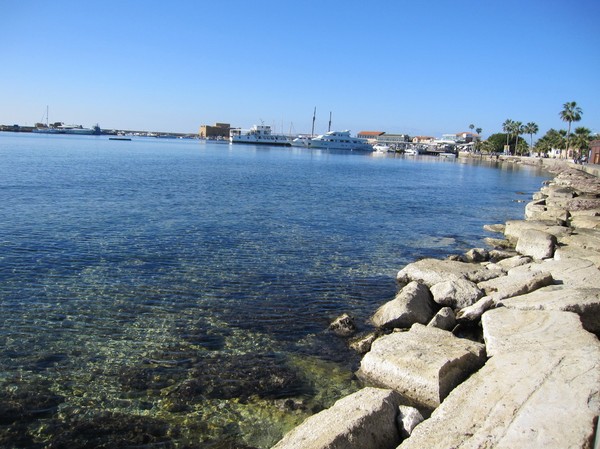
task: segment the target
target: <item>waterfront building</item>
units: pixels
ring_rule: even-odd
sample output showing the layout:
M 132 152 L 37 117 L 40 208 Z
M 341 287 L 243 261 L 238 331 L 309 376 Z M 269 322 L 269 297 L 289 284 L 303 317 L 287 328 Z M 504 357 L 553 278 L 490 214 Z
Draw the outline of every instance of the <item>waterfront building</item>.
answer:
M 388 144 L 388 145 L 392 144 L 396 144 L 403 143 L 407 142 L 407 135 L 403 134 L 393 134 L 383 133 L 383 134 L 377 137 L 377 142 L 380 143 Z
M 373 143 L 377 141 L 379 137 L 385 133 L 381 131 L 362 131 L 357 134 L 357 138 L 362 139 L 366 139 L 369 143 Z
M 594 164 L 600 164 L 600 140 L 595 140 L 590 142 L 590 148 L 588 162 Z
M 428 136 L 415 136 L 412 138 L 412 142 L 415 143 L 433 143 L 435 139 L 434 137 Z
M 219 138 L 217 137 L 228 138 L 229 136 L 231 127 L 229 123 L 215 123 L 215 126 L 207 125 L 201 125 L 199 132 L 199 137 L 202 138 Z

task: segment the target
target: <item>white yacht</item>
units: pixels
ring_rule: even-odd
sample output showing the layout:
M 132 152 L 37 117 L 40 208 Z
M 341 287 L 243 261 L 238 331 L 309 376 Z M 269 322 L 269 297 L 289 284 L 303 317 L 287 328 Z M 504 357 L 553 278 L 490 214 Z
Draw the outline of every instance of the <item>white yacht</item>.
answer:
M 230 129 L 230 143 L 241 143 L 261 145 L 269 145 L 290 146 L 292 142 L 289 136 L 277 134 L 272 134 L 270 125 L 255 125 L 249 130 L 243 130 L 239 128 Z
M 390 146 L 386 144 L 382 143 L 378 143 L 374 145 L 373 144 L 373 149 L 377 152 L 382 153 L 386 153 L 390 151 Z
M 308 148 L 328 149 L 347 150 L 352 150 L 373 151 L 373 147 L 364 139 L 353 137 L 351 137 L 350 132 L 346 130 L 347 131 L 331 131 L 317 137 L 311 139 L 308 143 Z

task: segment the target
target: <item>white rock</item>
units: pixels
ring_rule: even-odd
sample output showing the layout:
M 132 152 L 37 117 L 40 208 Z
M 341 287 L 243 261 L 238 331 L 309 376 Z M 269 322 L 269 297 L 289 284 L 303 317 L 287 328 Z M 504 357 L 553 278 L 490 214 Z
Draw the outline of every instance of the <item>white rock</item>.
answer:
M 403 439 L 409 437 L 415 427 L 423 421 L 424 419 L 422 415 L 419 410 L 413 407 L 401 405 L 399 408 L 398 425 L 399 423 L 400 434 Z
M 458 311 L 456 315 L 456 320 L 467 321 L 474 321 L 480 318 L 484 313 L 495 305 L 494 299 L 490 296 L 485 296 L 472 305 L 464 308 Z
M 414 324 L 410 331 L 394 333 L 380 338 L 373 343 L 371 350 L 363 358 L 357 375 L 362 379 L 373 384 L 396 390 L 412 405 L 432 409 L 438 406 L 451 390 L 485 362 L 485 349 L 483 345 L 472 341 L 455 337 L 452 333 L 431 327 Z
M 400 398 L 398 394 L 391 390 L 372 388 L 365 388 L 357 392 L 339 400 L 330 408 L 308 418 L 300 425 L 285 435 L 272 449 L 377 449 L 394 448 L 401 441 L 397 425 L 398 408 L 400 403 Z
M 433 299 L 438 304 L 455 308 L 463 308 L 473 304 L 484 295 L 482 290 L 478 288 L 476 284 L 465 279 L 452 279 L 435 284 L 430 288 Z
M 377 310 L 372 318 L 372 323 L 379 327 L 390 328 L 408 328 L 415 323 L 427 324 L 435 314 L 434 305 L 429 289 L 424 284 L 414 281 L 404 287 L 394 299 L 384 304 Z
M 505 298 L 521 295 L 535 290 L 553 283 L 553 276 L 548 272 L 524 270 L 520 271 L 516 268 L 509 271 L 508 275 L 479 283 L 478 287 L 484 291 L 487 296 L 492 296 L 495 302 Z
M 466 279 L 476 283 L 485 280 L 501 275 L 501 273 L 487 270 L 479 265 L 452 260 L 422 259 L 422 260 L 409 264 L 398 272 L 397 277 L 398 282 L 406 284 L 411 281 L 421 281 L 429 287 L 440 282 L 452 279 Z
M 583 326 L 587 331 L 595 333 L 600 333 L 600 288 L 570 288 L 563 285 L 553 285 L 544 287 L 530 293 L 506 299 L 500 301 L 498 305 L 513 309 L 524 310 L 544 310 L 567 311 L 577 313 L 581 320 Z
M 456 323 L 456 319 L 454 311 L 449 307 L 444 307 L 439 310 L 429 323 L 426 325 L 429 327 L 433 327 L 444 330 L 451 331 L 455 327 Z
M 522 232 L 518 239 L 516 246 L 516 251 L 524 255 L 529 256 L 535 259 L 545 259 L 553 257 L 555 248 L 557 241 L 555 236 L 546 232 L 532 229 L 530 229 Z

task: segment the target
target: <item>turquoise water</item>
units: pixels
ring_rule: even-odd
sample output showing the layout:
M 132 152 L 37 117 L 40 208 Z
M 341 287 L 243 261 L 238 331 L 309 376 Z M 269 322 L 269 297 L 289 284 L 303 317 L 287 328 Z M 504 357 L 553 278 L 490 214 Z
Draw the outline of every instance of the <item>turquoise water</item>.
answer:
M 435 158 L 203 143 L 193 140 L 136 139 L 129 142 L 89 136 L 52 136 L 0 133 L 0 383 L 5 394 L 0 398 L 0 447 L 270 447 L 293 425 L 360 387 L 352 373 L 360 359 L 347 348 L 345 341 L 327 332 L 329 321 L 344 312 L 354 315 L 362 331 L 375 308 L 395 295 L 395 274 L 403 265 L 421 257 L 442 257 L 484 245 L 482 225 L 523 217 L 524 203 L 546 178 L 535 168 L 501 167 L 487 161 L 477 164 Z

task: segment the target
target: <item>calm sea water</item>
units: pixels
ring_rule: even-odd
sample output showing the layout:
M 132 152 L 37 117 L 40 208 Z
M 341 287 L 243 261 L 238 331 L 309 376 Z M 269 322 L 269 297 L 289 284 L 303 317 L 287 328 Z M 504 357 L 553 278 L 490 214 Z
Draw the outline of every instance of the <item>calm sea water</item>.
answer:
M 0 447 L 21 447 L 269 447 L 296 423 L 360 387 L 352 375 L 358 360 L 343 340 L 326 331 L 330 320 L 344 312 L 354 315 L 362 329 L 377 306 L 395 296 L 395 273 L 407 263 L 424 256 L 441 257 L 484 245 L 482 225 L 523 217 L 524 204 L 546 177 L 534 168 L 499 167 L 489 161 L 477 164 L 433 158 L 201 143 L 194 140 L 139 139 L 126 142 L 99 137 L 52 136 L 0 133 L 0 386 Z

